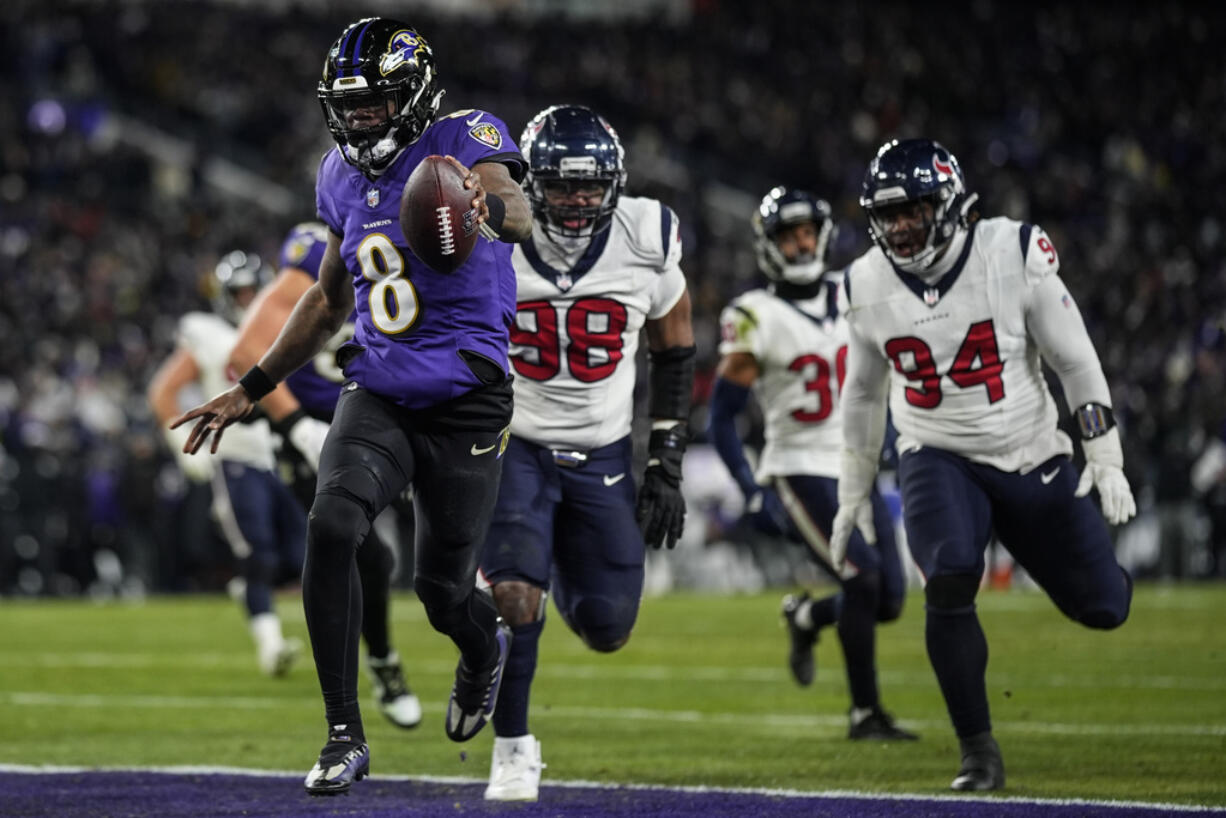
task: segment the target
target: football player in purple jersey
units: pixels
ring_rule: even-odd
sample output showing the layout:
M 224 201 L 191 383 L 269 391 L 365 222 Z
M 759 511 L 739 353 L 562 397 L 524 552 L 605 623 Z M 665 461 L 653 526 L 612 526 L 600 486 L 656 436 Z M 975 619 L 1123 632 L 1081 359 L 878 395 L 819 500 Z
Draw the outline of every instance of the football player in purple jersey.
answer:
M 850 334 L 843 397 L 843 448 L 830 550 L 836 566 L 842 566 L 853 527 L 871 544 L 875 539 L 871 499 L 888 407 L 898 434 L 898 471 L 908 545 L 925 581 L 927 651 L 960 744 L 961 766 L 950 787 L 961 792 L 1003 788 L 1006 768 L 992 732 L 985 676 L 989 650 L 974 603 L 985 567 L 984 550 L 993 533 L 1067 617 L 1090 628 L 1115 629 L 1128 618 L 1133 581 L 1116 560 L 1109 525 L 1120 525 L 1136 514 L 1107 381 L 1076 304 L 1061 279 L 1055 246 L 1041 227 L 1002 217 L 980 218 L 954 155 L 932 139 L 910 139 L 885 143 L 865 173 L 860 201 L 876 245 L 849 266 L 844 285 Z M 1042 371 L 1046 361 L 1059 379 L 1079 429 L 1086 465 L 1079 477 L 1071 465 L 1072 441 L 1058 426 L 1058 410 Z M 1096 491 L 1102 512 L 1087 495 Z
M 336 350 L 354 336 L 354 323 L 350 319 L 314 359 L 291 375 L 260 403 L 282 441 L 278 452 L 283 474 L 306 510 L 313 504 L 320 451 L 334 414 L 344 377 L 335 360 Z M 398 653 L 392 648 L 390 636 L 390 579 L 395 566 L 395 555 L 372 526 L 363 545 L 357 549 L 357 565 L 363 589 L 362 635 L 367 645 L 366 667 L 374 687 L 378 708 L 392 724 L 406 729 L 418 726 L 422 715 L 419 701 L 407 685 Z M 319 221 L 297 224 L 283 240 L 277 277 L 258 293 L 244 317 L 228 361 L 232 372 L 247 371 L 269 349 L 303 294 L 318 280 L 319 268 L 327 242 L 327 227 Z M 398 502 L 399 509 L 411 517 L 411 510 Z
M 245 415 L 282 380 L 319 353 L 357 307 L 355 336 L 336 353 L 345 381 L 321 456 L 316 496 L 309 517 L 302 595 L 325 706 L 328 737 L 304 784 L 312 796 L 344 792 L 370 771 L 357 694 L 358 650 L 362 605 L 355 555 L 376 516 L 411 483 L 417 524 L 414 587 L 434 628 L 451 638 L 461 653 L 444 723 L 447 735 L 456 742 L 471 739 L 492 716 L 511 637 L 489 595 L 474 588 L 479 551 L 494 506 L 512 410 L 511 379 L 507 373 L 508 327 L 515 313 L 515 275 L 510 261 L 511 245 L 531 235 L 531 210 L 519 183 L 525 163 L 504 123 L 486 110 L 468 110 L 437 118 L 442 93 L 430 45 L 413 27 L 388 18 L 367 18 L 347 26 L 328 52 L 317 94 L 336 146 L 320 163 L 316 186 L 317 212 L 330 231 L 317 282 L 304 294 L 274 345 L 232 388 L 179 417 L 173 425 L 196 421 L 184 449 L 193 453 Z M 447 155 L 463 175 L 483 236 L 465 262 L 449 275 L 432 271 L 409 250 L 399 224 L 400 195 L 412 171 L 427 155 Z

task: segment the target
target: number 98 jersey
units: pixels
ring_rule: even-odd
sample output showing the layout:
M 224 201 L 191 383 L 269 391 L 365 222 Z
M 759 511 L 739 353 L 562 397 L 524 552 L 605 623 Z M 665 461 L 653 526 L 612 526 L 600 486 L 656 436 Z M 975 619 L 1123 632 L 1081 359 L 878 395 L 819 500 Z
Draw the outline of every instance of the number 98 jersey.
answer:
M 931 285 L 910 274 L 897 272 L 876 246 L 851 264 L 847 277 L 848 320 L 855 338 L 852 355 L 859 354 L 860 344 L 869 344 L 889 363 L 889 405 L 899 436 L 899 453 L 923 446 L 939 448 L 1008 472 L 1027 471 L 1060 454 L 1072 454 L 1071 440 L 1057 428 L 1058 413 L 1043 376 L 1039 349 L 1027 329 L 1027 312 L 1032 293 L 1043 280 L 1058 273 L 1059 263 L 1053 243 L 1040 228 L 1001 217 L 974 222 L 963 245 L 950 248 L 959 254 L 952 268 Z M 1076 311 L 1066 294 L 1064 307 Z
M 837 284 L 830 280 L 816 298 L 791 302 L 763 289 L 750 290 L 732 301 L 721 315 L 720 354 L 745 353 L 753 355 L 760 370 L 752 388 L 765 420 L 765 444 L 755 477 L 762 484 L 772 476 L 811 475 L 838 478 L 842 444 L 839 396 L 844 377 L 847 348 L 847 324 L 837 313 Z
M 516 373 L 514 410 L 511 433 L 548 448 L 596 449 L 625 437 L 631 430 L 636 353 L 644 321 L 664 317 L 681 298 L 687 285 L 680 267 L 681 247 L 678 223 L 673 211 L 656 200 L 621 196 L 608 229 L 596 234 L 580 258 L 565 258 L 538 225 L 530 240 L 515 246 L 512 256 L 517 285 L 517 312 L 510 330 L 509 359 Z

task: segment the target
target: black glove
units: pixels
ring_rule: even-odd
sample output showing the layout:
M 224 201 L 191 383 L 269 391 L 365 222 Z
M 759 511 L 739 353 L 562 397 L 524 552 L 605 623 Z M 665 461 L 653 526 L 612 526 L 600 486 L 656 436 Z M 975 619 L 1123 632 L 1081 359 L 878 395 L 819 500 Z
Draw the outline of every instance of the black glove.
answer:
M 649 458 L 637 504 L 637 518 L 647 545 L 657 549 L 663 546 L 672 549 L 684 531 L 685 503 L 680 487 L 682 476 L 682 460 L 687 441 L 687 431 L 684 423 L 679 423 L 671 428 L 652 431 L 649 441 Z

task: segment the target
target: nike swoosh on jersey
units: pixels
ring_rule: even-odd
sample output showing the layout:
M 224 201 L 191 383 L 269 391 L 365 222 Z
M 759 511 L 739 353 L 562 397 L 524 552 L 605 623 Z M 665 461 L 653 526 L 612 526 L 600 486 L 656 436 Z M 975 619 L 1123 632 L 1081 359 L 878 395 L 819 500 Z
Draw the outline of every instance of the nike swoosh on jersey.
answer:
M 607 475 L 603 475 L 603 481 L 605 486 L 612 486 L 619 482 L 626 476 L 624 472 L 613 476 Z
M 471 119 L 465 120 L 465 124 L 469 126 L 473 126 L 477 124 L 480 119 L 484 116 L 484 112 L 480 112 Z
M 1041 482 L 1045 485 L 1050 483 L 1060 471 L 1060 467 L 1058 467 L 1049 473 L 1044 473 L 1040 475 Z
M 475 444 L 471 445 L 470 451 L 471 455 L 478 456 L 489 452 L 493 450 L 497 444 L 496 443 L 486 447 L 480 448 Z

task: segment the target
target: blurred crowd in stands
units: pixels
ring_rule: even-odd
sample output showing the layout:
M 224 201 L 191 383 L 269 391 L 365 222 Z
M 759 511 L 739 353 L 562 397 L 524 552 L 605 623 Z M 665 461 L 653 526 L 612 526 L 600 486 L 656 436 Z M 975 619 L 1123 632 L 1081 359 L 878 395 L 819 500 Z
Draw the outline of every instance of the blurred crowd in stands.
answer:
M 748 217 L 763 193 L 780 182 L 829 197 L 842 226 L 833 261 L 843 265 L 869 246 L 856 198 L 865 166 L 881 142 L 896 135 L 937 137 L 957 155 L 986 212 L 1042 224 L 1062 254 L 1062 270 L 1101 353 L 1124 431 L 1128 470 L 1144 514 L 1120 536 L 1140 577 L 1226 577 L 1226 489 L 1221 480 L 1189 476 L 1226 419 L 1226 10 L 1186 1 L 1145 6 L 992 0 L 952 3 L 693 0 L 680 21 L 584 19 L 503 12 L 470 19 L 396 6 L 432 43 L 447 93 L 441 109 L 487 108 L 517 129 L 547 103 L 580 102 L 602 111 L 620 132 L 627 149 L 630 192 L 662 198 L 682 219 L 700 353 L 697 430 L 716 355 L 718 309 L 731 297 L 759 283 L 749 242 Z M 144 384 L 171 347 L 177 316 L 207 306 L 206 277 L 219 255 L 236 247 L 272 255 L 289 226 L 313 216 L 313 172 L 329 141 L 314 93 L 325 50 L 354 12 L 353 5 L 120 2 L 8 2 L 0 28 L 0 361 L 0 594 L 126 594 L 221 587 L 229 571 L 207 524 L 207 500 L 178 473 L 144 402 Z M 700 542 L 727 537 L 727 510 L 702 523 L 705 507 L 690 518 Z

